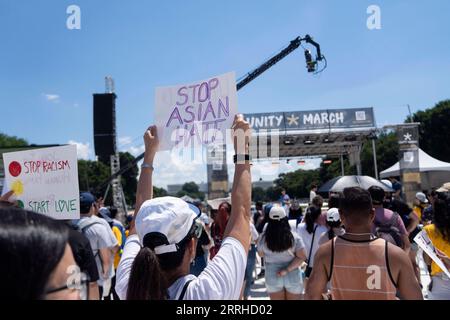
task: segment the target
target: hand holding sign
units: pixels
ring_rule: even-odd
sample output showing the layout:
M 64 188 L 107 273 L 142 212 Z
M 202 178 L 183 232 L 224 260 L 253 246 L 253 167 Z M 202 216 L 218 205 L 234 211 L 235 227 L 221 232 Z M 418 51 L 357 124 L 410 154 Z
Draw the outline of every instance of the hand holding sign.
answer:
M 6 186 L 11 192 L 4 195 L 4 198 L 12 192 L 17 200 L 17 205 L 25 209 L 46 215 L 56 219 L 75 219 L 79 218 L 79 195 L 77 161 L 77 151 L 75 145 L 37 149 L 17 152 L 3 153 L 4 167 L 9 169 L 5 171 L 5 180 Z
M 153 159 L 159 147 L 159 142 L 156 125 L 155 127 L 154 125 L 149 127 L 146 131 L 144 135 L 145 151 L 145 156 L 146 160 L 150 160 L 153 161 Z
M 0 207 L 3 206 L 8 206 L 6 207 L 12 206 L 17 204 L 17 202 L 12 200 L 13 194 L 14 196 L 14 191 L 11 190 L 11 191 L 5 193 L 4 195 L 0 196 Z
M 436 254 L 443 262 L 447 268 L 448 269 L 450 269 L 450 259 L 446 254 L 439 250 L 440 249 L 435 248 Z
M 169 150 L 175 147 L 199 147 L 213 143 L 225 143 L 225 137 L 226 129 L 230 128 L 234 117 L 237 112 L 237 99 L 235 77 L 234 73 L 228 73 L 223 75 L 200 81 L 189 84 L 156 88 L 155 101 L 156 108 L 155 114 L 156 122 L 161 141 L 160 150 Z
M 232 127 L 232 136 L 234 143 L 235 154 L 244 155 L 249 154 L 249 140 L 251 135 L 251 131 L 250 126 L 248 122 L 244 120 L 243 114 L 239 114 L 235 116 L 235 118 Z

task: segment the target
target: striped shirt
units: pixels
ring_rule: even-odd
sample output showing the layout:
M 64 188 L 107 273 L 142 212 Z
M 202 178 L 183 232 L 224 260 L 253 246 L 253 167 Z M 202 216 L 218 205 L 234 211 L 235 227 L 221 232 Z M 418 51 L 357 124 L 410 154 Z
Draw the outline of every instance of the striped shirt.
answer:
M 331 294 L 333 300 L 396 300 L 396 286 L 394 282 L 389 268 L 388 249 L 388 245 L 385 240 L 377 238 L 372 240 L 362 241 L 351 241 L 338 236 L 332 243 L 332 252 L 330 277 L 331 285 Z

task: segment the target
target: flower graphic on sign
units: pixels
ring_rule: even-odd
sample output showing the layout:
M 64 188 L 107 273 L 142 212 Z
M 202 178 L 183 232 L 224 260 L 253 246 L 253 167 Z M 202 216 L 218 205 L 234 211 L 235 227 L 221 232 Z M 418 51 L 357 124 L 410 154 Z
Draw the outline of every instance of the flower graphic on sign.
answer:
M 19 163 L 16 161 L 12 161 L 9 165 L 9 174 L 10 172 L 11 176 L 16 177 L 20 175 L 22 169 L 20 163 Z
M 293 114 L 289 117 L 287 117 L 289 127 L 290 126 L 291 126 L 295 124 L 295 125 L 299 125 L 298 124 L 299 117 L 298 117 Z
M 405 141 L 411 141 L 412 137 L 412 136 L 409 132 L 403 135 Z
M 22 182 L 21 180 L 17 180 L 13 182 L 11 186 L 11 190 L 13 191 L 15 195 L 22 195 L 24 191 L 24 187 Z

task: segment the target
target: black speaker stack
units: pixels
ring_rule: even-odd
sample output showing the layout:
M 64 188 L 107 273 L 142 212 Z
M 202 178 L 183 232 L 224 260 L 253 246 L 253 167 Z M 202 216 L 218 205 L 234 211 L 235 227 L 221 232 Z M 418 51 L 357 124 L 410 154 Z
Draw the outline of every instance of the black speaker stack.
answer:
M 110 159 L 110 156 L 116 154 L 116 125 L 115 104 L 117 96 L 113 93 L 104 93 L 102 94 L 93 94 L 94 128 L 94 145 L 95 153 L 99 160 L 105 163 L 109 163 Z

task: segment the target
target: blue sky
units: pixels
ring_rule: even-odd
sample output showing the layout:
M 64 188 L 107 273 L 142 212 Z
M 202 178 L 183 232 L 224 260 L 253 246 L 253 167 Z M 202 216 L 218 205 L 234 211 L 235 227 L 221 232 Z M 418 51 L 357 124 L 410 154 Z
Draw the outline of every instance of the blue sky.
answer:
M 450 97 L 450 49 L 448 17 L 450 10 L 450 2 L 445 0 L 423 1 L 389 0 L 303 1 L 206 1 L 202 0 L 188 1 L 50 0 L 43 1 L 0 0 L 0 84 L 1 132 L 22 137 L 35 144 L 78 142 L 83 157 L 93 158 L 92 92 L 104 92 L 104 75 L 112 75 L 116 82 L 117 102 L 117 129 L 120 148 L 137 154 L 141 149 L 141 135 L 146 126 L 153 123 L 154 87 L 189 82 L 232 71 L 242 76 L 299 35 L 311 34 L 321 45 L 329 66 L 324 73 L 314 76 L 306 73 L 302 49 L 296 51 L 238 93 L 239 110 L 244 113 L 374 106 L 378 126 L 402 122 L 407 114 L 407 103 L 415 111 L 433 106 L 437 102 Z M 162 155 L 159 161 L 164 164 L 156 181 L 161 185 L 188 180 L 201 181 L 207 179 L 202 167 L 191 167 L 187 164 L 173 165 Z M 67 30 L 66 25 L 66 7 L 76 3 L 81 9 L 81 30 Z M 381 30 L 368 30 L 366 9 L 371 3 L 381 7 Z

